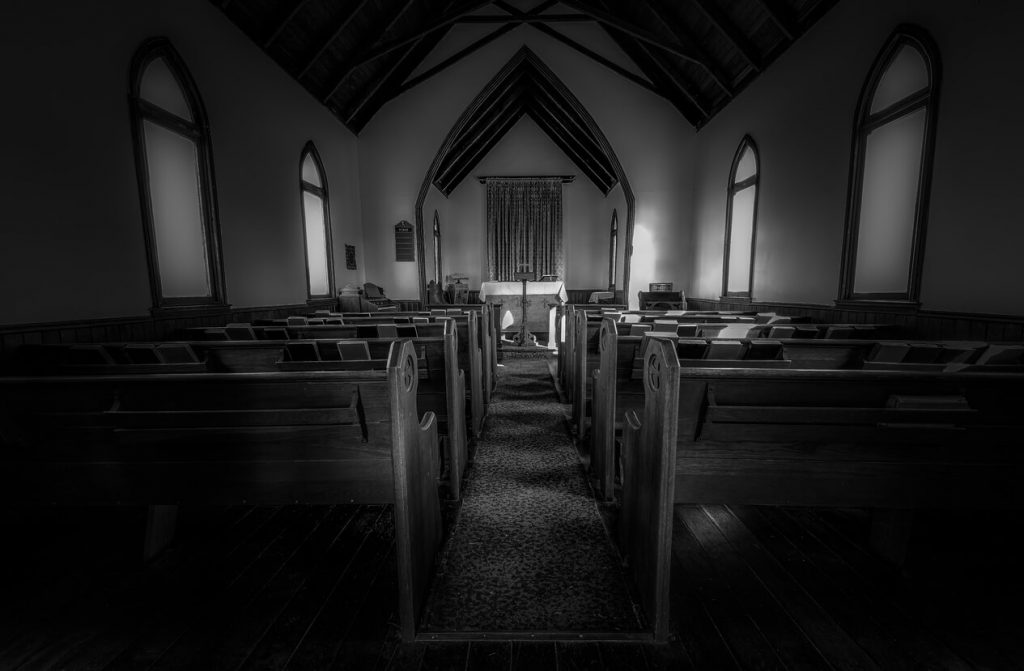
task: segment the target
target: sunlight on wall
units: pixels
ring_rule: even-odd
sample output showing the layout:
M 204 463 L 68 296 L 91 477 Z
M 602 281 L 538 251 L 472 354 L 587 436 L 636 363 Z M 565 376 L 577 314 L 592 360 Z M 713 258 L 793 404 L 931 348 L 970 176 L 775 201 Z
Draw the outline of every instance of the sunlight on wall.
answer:
M 639 305 L 638 296 L 638 291 L 647 291 L 649 283 L 656 281 L 656 246 L 654 237 L 650 230 L 643 225 L 637 224 L 634 229 L 633 248 L 630 270 L 630 285 L 628 303 L 630 309 L 638 309 Z

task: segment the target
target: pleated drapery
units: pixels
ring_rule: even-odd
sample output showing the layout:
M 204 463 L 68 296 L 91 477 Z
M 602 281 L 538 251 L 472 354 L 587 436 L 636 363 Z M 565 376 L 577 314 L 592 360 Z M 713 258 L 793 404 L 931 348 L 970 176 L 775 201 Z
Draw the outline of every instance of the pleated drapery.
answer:
M 564 280 L 564 258 L 562 242 L 562 177 L 535 178 L 490 178 L 486 179 L 487 199 L 487 242 L 488 280 L 512 281 L 522 265 L 534 272 L 537 279 L 544 275 L 555 275 Z

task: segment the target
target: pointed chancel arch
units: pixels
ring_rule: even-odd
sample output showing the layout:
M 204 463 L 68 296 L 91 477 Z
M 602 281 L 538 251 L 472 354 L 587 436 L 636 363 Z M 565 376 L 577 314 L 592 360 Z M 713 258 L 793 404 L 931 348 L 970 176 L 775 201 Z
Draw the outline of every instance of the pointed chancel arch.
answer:
M 153 38 L 143 43 L 134 56 L 129 73 L 129 94 L 139 190 L 154 312 L 165 309 L 225 304 L 211 142 L 207 117 L 198 89 L 183 60 L 166 38 Z
M 425 300 L 426 270 L 424 262 L 425 236 L 423 206 L 432 185 L 447 197 L 480 161 L 524 115 L 528 115 L 548 136 L 586 175 L 606 196 L 617 184 L 621 186 L 626 204 L 625 257 L 623 268 L 623 297 L 628 296 L 630 258 L 635 212 L 635 198 L 622 167 L 602 131 L 582 104 L 544 63 L 524 45 L 483 89 L 454 124 L 427 172 L 416 203 L 416 217 L 421 299 Z
M 882 300 L 914 305 L 919 298 L 936 126 L 940 72 L 939 55 L 931 38 L 921 29 L 911 26 L 901 26 L 891 36 L 879 54 L 866 80 L 857 105 L 839 300 Z

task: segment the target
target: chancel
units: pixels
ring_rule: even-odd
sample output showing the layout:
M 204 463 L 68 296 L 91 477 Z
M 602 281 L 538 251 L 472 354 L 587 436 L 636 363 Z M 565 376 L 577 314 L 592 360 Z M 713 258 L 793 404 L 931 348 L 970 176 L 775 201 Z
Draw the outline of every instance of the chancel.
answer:
M 917 0 L 374 0 L 113 0 L 4 3 L 0 48 L 6 104 L 0 240 L 0 523 L 7 569 L 0 579 L 0 669 L 1007 669 L 1024 666 L 1020 514 L 1024 506 L 1024 292 L 1020 292 L 1020 182 L 1024 96 L 1017 82 L 1024 3 Z

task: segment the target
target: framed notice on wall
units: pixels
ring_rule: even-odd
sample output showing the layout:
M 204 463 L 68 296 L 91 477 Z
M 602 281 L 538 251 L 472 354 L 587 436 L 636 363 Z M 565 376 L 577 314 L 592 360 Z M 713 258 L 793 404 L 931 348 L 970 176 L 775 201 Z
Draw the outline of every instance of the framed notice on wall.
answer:
M 357 269 L 356 258 L 356 249 L 354 245 L 345 244 L 345 253 L 346 269 L 354 270 Z
M 415 262 L 416 258 L 415 251 L 415 236 L 414 227 L 408 222 L 404 220 L 395 225 L 395 240 L 396 262 Z

